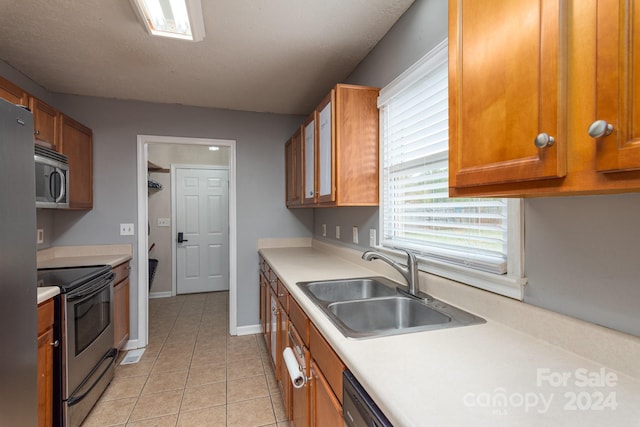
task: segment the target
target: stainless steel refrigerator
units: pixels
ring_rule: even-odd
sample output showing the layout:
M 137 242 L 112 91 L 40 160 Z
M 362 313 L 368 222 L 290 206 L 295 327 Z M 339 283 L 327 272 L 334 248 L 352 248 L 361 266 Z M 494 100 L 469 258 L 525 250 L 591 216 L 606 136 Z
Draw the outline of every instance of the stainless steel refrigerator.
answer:
M 33 127 L 33 118 L 29 111 L 0 99 L 0 426 L 37 426 L 37 293 L 35 181 Z

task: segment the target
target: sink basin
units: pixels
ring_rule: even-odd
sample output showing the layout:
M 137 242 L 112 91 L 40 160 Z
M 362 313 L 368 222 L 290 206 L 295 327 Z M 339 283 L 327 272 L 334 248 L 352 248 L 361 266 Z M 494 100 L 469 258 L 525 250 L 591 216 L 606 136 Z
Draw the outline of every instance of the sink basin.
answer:
M 423 294 L 419 297 L 408 296 L 401 285 L 383 277 L 369 277 L 352 279 L 304 282 L 297 283 L 298 287 L 321 309 L 340 332 L 348 338 L 369 338 L 456 327 L 486 322 L 484 319 L 441 301 L 434 299 Z
M 354 300 L 374 298 L 379 297 L 392 296 L 396 294 L 395 284 L 392 282 L 383 278 L 363 278 L 356 279 L 310 282 L 304 284 L 302 288 L 318 300 L 332 302 Z
M 358 333 L 406 329 L 441 324 L 451 322 L 451 318 L 415 300 L 403 297 L 389 297 L 375 299 L 334 303 L 330 304 L 327 309 L 349 329 Z

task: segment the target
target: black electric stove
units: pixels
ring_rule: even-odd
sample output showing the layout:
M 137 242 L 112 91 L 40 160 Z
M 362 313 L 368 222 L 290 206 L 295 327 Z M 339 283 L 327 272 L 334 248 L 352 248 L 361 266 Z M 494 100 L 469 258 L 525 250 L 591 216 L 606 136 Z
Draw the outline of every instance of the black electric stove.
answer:
M 70 267 L 62 268 L 38 269 L 38 287 L 56 286 L 60 288 L 61 293 L 67 293 L 84 284 L 110 271 L 111 267 L 107 265 L 101 265 L 97 266 Z

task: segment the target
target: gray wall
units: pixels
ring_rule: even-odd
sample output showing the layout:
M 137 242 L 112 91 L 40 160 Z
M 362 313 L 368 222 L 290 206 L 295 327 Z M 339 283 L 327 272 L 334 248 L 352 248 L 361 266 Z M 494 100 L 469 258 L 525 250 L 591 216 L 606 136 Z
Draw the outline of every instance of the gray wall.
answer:
M 257 239 L 265 237 L 307 237 L 311 235 L 312 211 L 288 211 L 285 206 L 284 143 L 303 119 L 298 116 L 293 116 L 232 111 L 56 94 L 54 98 L 56 107 L 93 129 L 94 135 L 94 210 L 86 212 L 56 211 L 54 221 L 54 245 L 131 243 L 137 255 L 137 236 L 119 236 L 119 223 L 135 223 L 137 218 L 136 163 L 136 138 L 138 134 L 229 139 L 237 140 L 237 196 L 238 326 L 258 324 L 259 304 L 257 258 Z M 132 286 L 131 305 L 137 307 L 137 289 Z M 137 277 L 138 262 L 134 255 L 132 266 L 132 277 Z M 137 331 L 136 316 L 132 312 L 132 332 Z
M 525 293 L 525 302 L 635 335 L 640 335 L 640 266 L 637 249 L 640 239 L 640 224 L 638 220 L 640 209 L 640 194 L 525 199 L 525 271 L 529 281 Z M 439 0 L 417 0 L 414 4 L 349 77 L 349 83 L 383 87 L 447 36 L 447 3 Z M 321 224 L 326 223 L 328 228 L 326 240 L 335 242 L 335 225 L 341 225 L 342 236 L 339 243 L 354 247 L 351 241 L 351 227 L 358 226 L 360 231 L 358 248 L 368 250 L 368 228 L 378 227 L 378 208 L 341 208 L 316 210 L 314 214 L 314 237 L 321 238 Z

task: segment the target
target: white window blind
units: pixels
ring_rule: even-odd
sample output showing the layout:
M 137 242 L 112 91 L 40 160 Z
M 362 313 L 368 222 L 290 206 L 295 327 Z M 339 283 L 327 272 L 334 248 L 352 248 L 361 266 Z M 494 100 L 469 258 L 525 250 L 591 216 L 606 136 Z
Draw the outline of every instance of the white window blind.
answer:
M 508 202 L 503 199 L 448 198 L 448 79 L 447 46 L 446 41 L 417 64 L 381 91 L 378 103 L 381 116 L 382 154 L 382 198 L 381 221 L 383 246 L 409 249 L 429 259 L 501 275 L 508 273 Z

